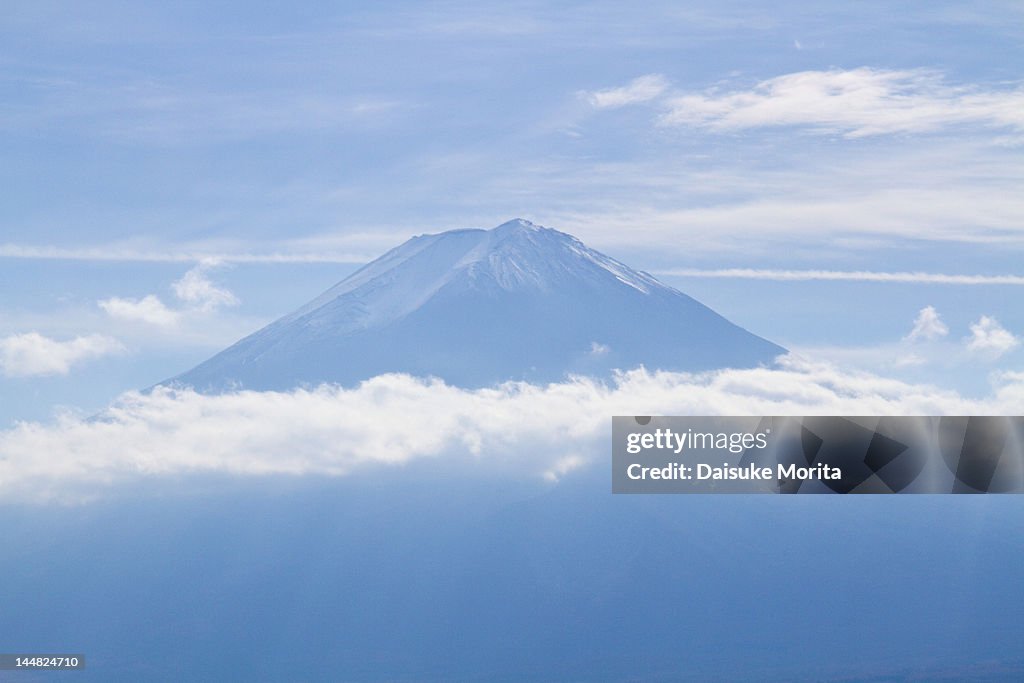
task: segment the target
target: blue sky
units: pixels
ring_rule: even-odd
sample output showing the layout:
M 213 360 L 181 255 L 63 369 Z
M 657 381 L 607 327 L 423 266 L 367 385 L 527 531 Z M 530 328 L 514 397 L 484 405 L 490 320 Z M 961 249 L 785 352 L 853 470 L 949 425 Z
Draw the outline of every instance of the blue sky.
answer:
M 1018 303 L 1023 274 L 1024 14 L 1016 3 L 925 3 L 893 9 L 888 3 L 821 3 L 811 13 L 803 3 L 499 3 L 326 3 L 286 9 L 238 4 L 177 3 L 161 6 L 102 3 L 9 3 L 0 22 L 0 177 L 5 189 L 0 215 L 0 423 L 50 417 L 61 405 L 89 413 L 120 394 L 174 375 L 324 290 L 360 264 L 413 235 L 459 227 L 491 227 L 517 215 L 565 231 L 690 293 L 753 331 L 797 351 L 875 373 L 986 396 L 993 377 L 1020 368 L 1024 313 Z M 862 273 L 928 273 L 935 277 L 858 275 Z M 970 285 L 947 276 L 979 276 Z
M 10 552 L 0 554 L 5 600 L 0 622 L 11 652 L 86 652 L 85 680 L 180 679 L 183 650 L 200 678 L 237 678 L 239 661 L 255 677 L 458 678 L 603 677 L 870 678 L 1011 676 L 1020 669 L 1021 496 L 739 498 L 610 495 L 607 462 L 611 415 L 1024 415 L 1024 5 L 1014 0 L 977 2 L 489 2 L 7 2 L 0 13 L 0 499 Z M 499 225 L 515 216 L 574 234 L 592 247 L 655 275 L 793 353 L 773 368 L 728 369 L 697 375 L 633 370 L 614 379 L 468 389 L 386 374 L 358 386 L 215 394 L 152 387 L 310 300 L 367 261 L 416 234 Z

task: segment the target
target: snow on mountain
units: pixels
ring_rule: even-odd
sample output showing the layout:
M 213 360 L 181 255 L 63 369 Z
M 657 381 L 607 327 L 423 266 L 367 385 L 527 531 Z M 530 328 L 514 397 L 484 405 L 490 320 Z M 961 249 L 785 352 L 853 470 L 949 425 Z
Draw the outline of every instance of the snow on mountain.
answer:
M 742 329 L 686 295 L 589 247 L 570 235 L 517 219 L 490 230 L 468 229 L 415 237 L 370 263 L 312 301 L 171 381 L 211 392 L 227 388 L 284 389 L 299 385 L 335 382 L 348 385 L 384 372 L 405 372 L 420 376 L 436 376 L 461 386 L 482 386 L 506 380 L 555 381 L 570 373 L 598 375 L 643 365 L 649 368 L 696 370 L 766 364 L 785 350 Z

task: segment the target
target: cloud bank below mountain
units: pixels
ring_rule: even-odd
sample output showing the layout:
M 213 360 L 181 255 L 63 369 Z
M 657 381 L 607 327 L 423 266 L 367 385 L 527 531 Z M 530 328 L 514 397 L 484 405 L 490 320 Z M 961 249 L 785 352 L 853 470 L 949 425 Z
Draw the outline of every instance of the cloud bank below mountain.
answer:
M 329 385 L 286 392 L 240 392 L 210 396 L 187 390 L 158 389 L 149 394 L 127 392 L 97 419 L 61 415 L 52 424 L 22 423 L 0 433 L 0 501 L 75 502 L 97 498 L 116 485 L 188 474 L 342 476 L 367 467 L 395 467 L 423 458 L 462 459 L 480 467 L 495 467 L 523 477 L 555 480 L 605 456 L 612 414 L 897 414 L 1019 414 L 1024 412 L 1024 374 L 1001 374 L 988 397 L 976 399 L 928 385 L 916 385 L 787 356 L 778 369 L 723 370 L 698 374 L 630 370 L 607 383 L 581 378 L 545 385 L 509 383 L 493 388 L 471 390 L 397 374 L 379 376 L 350 389 Z

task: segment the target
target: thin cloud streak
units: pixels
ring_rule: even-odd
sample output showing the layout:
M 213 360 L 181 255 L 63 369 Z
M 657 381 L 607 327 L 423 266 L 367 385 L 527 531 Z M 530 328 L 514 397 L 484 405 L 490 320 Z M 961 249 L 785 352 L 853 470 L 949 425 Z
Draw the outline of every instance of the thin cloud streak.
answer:
M 224 263 L 327 263 L 362 264 L 376 257 L 364 254 L 320 252 L 305 252 L 287 253 L 283 252 L 261 253 L 243 252 L 239 253 L 219 252 L 112 249 L 102 247 L 88 248 L 71 248 L 48 246 L 29 246 L 6 244 L 0 246 L 0 258 L 32 260 L 54 260 L 120 262 L 185 263 L 212 261 Z
M 1024 285 L 1024 276 L 1012 275 L 971 275 L 913 272 L 843 271 L 819 270 L 784 270 L 733 268 L 731 269 L 674 269 L 654 271 L 654 275 L 703 278 L 725 278 L 788 281 L 811 281 L 815 280 L 929 284 L 964 285 L 1001 285 L 1020 286 Z

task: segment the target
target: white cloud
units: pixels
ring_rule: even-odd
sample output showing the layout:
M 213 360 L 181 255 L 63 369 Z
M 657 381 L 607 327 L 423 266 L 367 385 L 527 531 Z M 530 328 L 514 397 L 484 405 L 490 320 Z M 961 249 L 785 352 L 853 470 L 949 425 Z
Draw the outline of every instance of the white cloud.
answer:
M 934 307 L 928 306 L 921 309 L 914 322 L 911 332 L 904 338 L 908 341 L 931 341 L 946 336 L 949 331 L 948 326 L 942 321 L 940 316 Z
M 544 479 L 552 482 L 556 482 L 569 473 L 586 465 L 588 461 L 586 457 L 579 455 L 569 455 L 557 460 L 549 470 L 543 472 Z
M 67 374 L 73 365 L 89 359 L 124 351 L 123 345 L 112 337 L 96 334 L 76 337 L 67 341 L 60 341 L 46 337 L 35 332 L 0 337 L 0 373 L 9 377 Z
M 280 250 L 255 253 L 242 250 L 220 251 L 206 249 L 182 250 L 172 247 L 150 250 L 121 247 L 117 245 L 80 248 L 45 245 L 8 244 L 0 244 L 0 257 L 33 260 L 60 260 L 118 262 L 185 263 L 208 261 L 239 263 L 327 263 L 362 264 L 374 259 L 373 255 L 327 248 L 314 251 L 289 247 Z M 381 239 L 382 248 L 388 243 Z
M 922 376 L 914 371 L 926 365 L 942 364 L 943 373 L 936 376 L 949 377 L 948 372 L 964 359 L 957 355 L 959 348 L 954 344 L 938 343 L 926 348 L 909 345 L 905 340 L 896 342 L 889 341 L 877 344 L 863 345 L 790 345 L 790 353 L 796 356 L 827 362 L 846 369 L 856 369 L 877 374 L 887 374 L 904 379 L 908 379 L 907 374 Z
M 98 305 L 112 317 L 123 320 L 143 322 L 161 327 L 173 327 L 179 323 L 180 313 L 169 308 L 155 295 L 148 295 L 139 300 L 115 297 L 99 301 Z
M 207 277 L 207 272 L 220 263 L 211 259 L 207 259 L 188 271 L 178 280 L 172 283 L 172 288 L 177 298 L 187 305 L 179 310 L 168 307 L 157 295 L 148 295 L 139 300 L 114 297 L 99 301 L 98 305 L 112 317 L 123 320 L 142 322 L 164 328 L 176 327 L 185 319 L 195 314 L 211 313 L 223 306 L 237 305 L 239 302 L 236 296 L 228 290 L 218 286 Z
M 1024 205 L 1011 183 L 1019 180 L 1011 174 L 986 186 L 973 180 L 948 179 L 947 183 L 931 187 L 902 185 L 908 180 L 895 169 L 879 168 L 874 187 L 860 179 L 836 178 L 835 182 L 815 185 L 811 175 L 799 174 L 774 188 L 766 188 L 753 196 L 720 202 L 689 205 L 617 197 L 605 203 L 599 197 L 588 206 L 555 214 L 551 224 L 585 239 L 596 232 L 609 243 L 635 244 L 640 241 L 672 251 L 685 243 L 685 250 L 731 251 L 737 237 L 754 246 L 777 238 L 798 239 L 801 245 L 824 249 L 838 237 L 874 240 L 880 244 L 899 238 L 923 239 L 933 243 L 947 242 L 989 245 L 1020 244 L 1024 241 Z M 928 175 L 928 171 L 907 165 L 904 172 Z M 889 188 L 878 186 L 877 179 L 885 179 Z
M 936 73 L 924 70 L 883 70 L 864 67 L 850 70 L 810 71 L 789 74 L 762 81 L 750 89 L 727 92 L 716 90 L 674 96 L 666 100 L 668 111 L 659 119 L 666 125 L 692 126 L 720 131 L 726 131 L 773 126 L 806 126 L 851 137 L 898 133 L 923 133 L 963 124 L 1024 130 L 1024 88 L 987 89 L 949 85 Z
M 607 355 L 611 350 L 609 346 L 604 344 L 599 343 L 595 341 L 591 343 L 589 354 L 590 356 L 597 357 Z
M 977 322 L 970 325 L 971 335 L 967 340 L 967 347 L 970 352 L 994 358 L 1001 356 L 1019 345 L 1020 341 L 994 318 L 983 315 Z
M 1024 380 L 1008 375 L 988 399 L 969 399 L 934 386 L 910 384 L 862 372 L 844 372 L 832 366 L 789 358 L 782 359 L 780 369 L 726 370 L 702 374 L 631 371 L 609 384 L 582 379 L 541 386 L 513 382 L 497 388 L 468 390 L 400 375 L 379 376 L 351 390 L 330 386 L 287 392 L 243 392 L 212 396 L 160 388 L 150 394 L 126 393 L 98 419 L 85 420 L 65 415 L 52 424 L 22 423 L 0 433 L 0 500 L 41 499 L 75 500 L 101 495 L 106 486 L 140 477 L 206 472 L 241 475 L 343 475 L 361 467 L 400 465 L 419 458 L 473 458 L 481 465 L 505 468 L 526 476 L 556 479 L 577 467 L 606 455 L 610 416 L 618 414 L 742 414 L 759 415 L 850 414 L 1019 414 L 1024 412 Z
M 1024 285 L 1024 276 L 1012 275 L 978 275 L 908 272 L 809 270 L 752 269 L 748 268 L 716 269 L 697 269 L 688 268 L 652 271 L 656 274 L 685 277 L 751 279 L 781 281 L 851 281 L 926 284 L 975 285 Z
M 230 306 L 239 304 L 237 297 L 231 292 L 214 284 L 206 275 L 209 269 L 215 266 L 217 262 L 207 261 L 188 271 L 178 280 L 173 283 L 172 287 L 177 297 L 182 301 L 192 305 L 203 311 L 211 311 L 223 306 Z
M 659 74 L 650 74 L 636 78 L 624 87 L 582 93 L 589 103 L 596 108 L 617 108 L 632 104 L 647 102 L 656 99 L 666 91 L 669 86 L 667 79 Z
M 894 368 L 906 368 L 926 365 L 928 363 L 928 359 L 916 353 L 911 352 L 906 354 L 898 355 L 891 361 Z
M 870 241 L 877 247 L 906 237 L 936 243 L 981 243 L 981 247 L 1024 244 L 1024 204 L 1018 191 L 1024 181 L 1024 166 L 1012 152 L 973 141 L 936 145 L 901 138 L 883 151 L 833 147 L 831 154 L 797 156 L 792 145 L 786 145 L 777 166 L 752 168 L 727 159 L 700 160 L 673 153 L 671 144 L 664 145 L 657 159 L 600 163 L 556 159 L 515 171 L 472 165 L 457 176 L 481 191 L 461 206 L 463 218 L 428 218 L 420 225 L 397 223 L 340 229 L 335 236 L 325 234 L 261 243 L 232 240 L 174 245 L 108 243 L 83 249 L 38 245 L 0 244 L 0 255 L 14 258 L 194 262 L 210 257 L 229 263 L 296 263 L 303 262 L 366 263 L 414 234 L 463 227 L 491 227 L 517 214 L 508 197 L 537 208 L 530 220 L 574 234 L 593 246 L 615 255 L 615 248 L 637 249 L 639 244 L 652 254 L 734 253 L 739 238 L 748 252 L 766 248 L 777 254 L 780 240 L 795 240 L 797 249 L 820 254 L 840 245 L 843 256 L 850 254 L 849 241 L 837 246 L 836 238 Z M 450 163 L 430 168 L 436 177 L 451 180 Z
M 924 69 L 890 70 L 862 67 L 848 70 L 808 71 L 787 74 L 764 80 L 747 89 L 726 91 L 719 86 L 702 92 L 672 93 L 667 79 L 657 73 L 637 78 L 624 87 L 583 93 L 595 108 L 615 108 L 633 104 L 656 101 L 666 109 L 658 120 L 665 125 L 691 126 L 718 131 L 729 131 L 776 126 L 806 126 L 823 131 L 853 137 L 898 133 L 926 133 L 961 124 L 1024 131 L 1024 87 L 1017 85 L 999 88 L 949 84 L 939 72 Z M 798 51 L 806 48 L 798 39 L 793 45 Z

